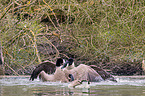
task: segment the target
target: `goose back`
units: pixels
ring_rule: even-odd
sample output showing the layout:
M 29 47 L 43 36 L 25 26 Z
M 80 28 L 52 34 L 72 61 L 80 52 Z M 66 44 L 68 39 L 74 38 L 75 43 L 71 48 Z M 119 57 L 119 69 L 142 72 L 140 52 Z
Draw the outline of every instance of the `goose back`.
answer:
M 68 74 L 72 74 L 73 75 L 75 80 L 85 80 L 91 82 L 95 82 L 103 80 L 102 78 L 95 70 L 88 66 L 83 64 L 78 65 L 80 66 L 74 67 L 74 68 L 70 70 L 66 69 L 64 69 L 64 73 L 68 75 Z
M 67 68 L 72 65 L 73 63 L 74 65 L 74 62 L 72 58 L 69 58 L 71 59 L 67 59 L 69 60 L 64 64 L 62 68 L 66 68 L 64 70 L 67 75 L 69 73 L 73 74 L 73 75 L 75 79 L 84 80 L 82 79 L 87 80 L 91 82 L 95 82 L 104 80 L 108 80 L 106 79 L 117 82 L 113 76 L 111 74 L 100 68 L 95 65 L 90 65 L 90 66 L 83 64 L 78 65 L 80 66 L 74 67 L 74 66 L 70 69 L 71 68 Z M 69 64 L 68 66 L 66 65 Z

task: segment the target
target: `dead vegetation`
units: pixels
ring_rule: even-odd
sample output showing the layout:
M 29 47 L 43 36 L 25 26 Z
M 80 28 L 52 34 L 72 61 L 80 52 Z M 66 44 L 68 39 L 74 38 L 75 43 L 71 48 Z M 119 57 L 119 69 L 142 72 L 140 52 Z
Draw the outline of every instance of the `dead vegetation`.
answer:
M 71 1 L 65 0 L 2 0 L 0 4 L 0 17 L 1 23 L 0 21 L 1 28 L 0 26 L 1 54 L 1 58 L 3 58 L 3 66 L 2 66 L 5 70 L 5 74 L 12 74 L 16 75 L 23 74 L 30 74 L 34 67 L 43 61 L 48 60 L 55 62 L 58 57 L 66 58 L 70 57 L 74 58 L 77 65 L 81 63 L 90 64 L 94 64 L 102 68 L 110 70 L 116 75 L 129 75 L 140 74 L 142 73 L 141 64 L 140 62 L 144 59 L 145 55 L 144 51 L 145 49 L 145 15 L 144 0 L 140 1 L 132 0 L 123 1 L 117 0 L 108 1 L 102 0 L 69 0 Z

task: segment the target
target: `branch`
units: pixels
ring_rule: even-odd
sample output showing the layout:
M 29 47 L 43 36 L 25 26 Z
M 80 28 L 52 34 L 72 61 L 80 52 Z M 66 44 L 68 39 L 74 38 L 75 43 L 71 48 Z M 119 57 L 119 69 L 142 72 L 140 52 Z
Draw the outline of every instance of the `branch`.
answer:
M 15 74 L 16 75 L 20 76 L 19 75 L 13 68 L 12 68 L 7 64 L 5 63 L 7 67 L 9 67 Z

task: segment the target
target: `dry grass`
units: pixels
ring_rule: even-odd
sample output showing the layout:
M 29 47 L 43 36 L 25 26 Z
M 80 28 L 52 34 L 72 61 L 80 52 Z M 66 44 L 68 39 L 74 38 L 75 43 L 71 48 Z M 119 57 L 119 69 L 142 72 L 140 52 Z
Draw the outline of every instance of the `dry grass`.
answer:
M 141 61 L 145 56 L 144 49 L 145 51 L 145 4 L 144 0 L 136 1 L 138 0 L 129 0 L 125 1 L 115 0 L 68 0 L 13 0 L 2 0 L 0 4 L 0 17 L 1 23 L 0 32 L 0 37 L 5 69 L 7 70 L 7 74 L 29 74 L 35 65 L 39 64 L 42 60 L 47 60 L 55 61 L 59 57 L 67 58 L 68 56 L 76 59 L 77 63 L 95 64 L 100 62 L 121 61 L 133 61 L 131 62 Z

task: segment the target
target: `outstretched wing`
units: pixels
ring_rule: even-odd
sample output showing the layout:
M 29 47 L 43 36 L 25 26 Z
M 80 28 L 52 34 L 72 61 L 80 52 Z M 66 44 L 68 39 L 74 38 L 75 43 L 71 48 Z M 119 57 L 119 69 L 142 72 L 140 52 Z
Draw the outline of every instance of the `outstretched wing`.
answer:
M 32 80 L 32 81 L 37 78 L 37 77 L 42 70 L 46 72 L 46 73 L 50 73 L 50 74 L 54 72 L 55 70 L 55 63 L 54 63 L 50 61 L 45 61 L 43 62 L 36 67 L 33 71 L 31 75 L 30 80 Z
M 98 82 L 103 80 L 101 76 L 92 68 L 89 66 L 84 64 L 80 64 L 80 65 L 70 70 L 72 75 L 73 75 L 75 80 L 81 80 L 82 81 L 83 80 L 91 82 Z
M 94 69 L 104 80 L 110 79 L 109 80 L 117 82 L 115 79 L 111 74 L 100 68 L 95 65 L 90 65 L 90 67 Z

